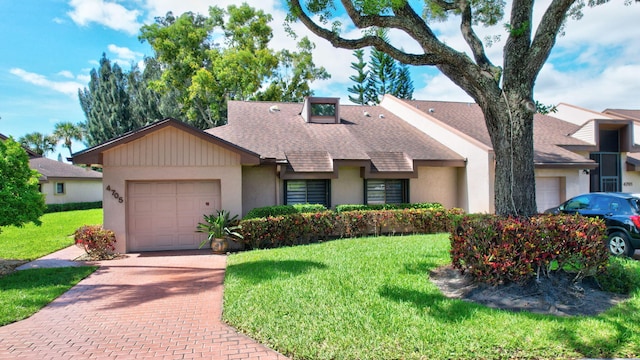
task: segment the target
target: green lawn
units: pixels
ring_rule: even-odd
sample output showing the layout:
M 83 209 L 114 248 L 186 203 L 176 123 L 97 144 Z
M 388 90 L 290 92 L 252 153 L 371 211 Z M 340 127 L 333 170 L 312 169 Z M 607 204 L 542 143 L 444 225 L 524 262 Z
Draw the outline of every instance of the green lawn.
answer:
M 71 236 L 76 229 L 85 224 L 101 224 L 103 211 L 100 209 L 93 209 L 91 210 L 85 210 L 51 213 L 45 214 L 41 217 L 42 225 L 36 226 L 30 223 L 21 228 L 15 227 L 3 227 L 0 236 L 0 258 L 9 259 L 32 260 L 56 251 L 73 244 L 74 242 Z
M 98 267 L 67 267 L 59 268 L 29 269 L 15 272 L 0 278 L 0 326 L 29 317 L 75 285 L 81 280 L 95 271 Z
M 30 316 L 65 292 L 98 268 L 95 267 L 68 267 L 49 269 L 32 269 L 19 271 L 0 277 L 0 326 L 20 320 Z M 73 244 L 73 238 L 69 236 L 79 227 L 85 224 L 102 224 L 102 209 L 94 209 L 44 214 L 41 218 L 42 226 L 36 226 L 30 223 L 21 228 L 11 227 L 3 227 L 0 236 L 0 259 L 9 259 L 32 260 L 56 251 Z
M 619 358 L 640 356 L 640 292 L 633 293 L 631 299 L 598 316 L 565 318 L 497 310 L 459 300 L 447 299 L 429 280 L 428 274 L 430 270 L 450 262 L 448 234 L 384 237 L 340 240 L 315 245 L 246 252 L 230 256 L 226 273 L 224 299 L 224 321 L 293 359 L 381 359 L 546 358 Z

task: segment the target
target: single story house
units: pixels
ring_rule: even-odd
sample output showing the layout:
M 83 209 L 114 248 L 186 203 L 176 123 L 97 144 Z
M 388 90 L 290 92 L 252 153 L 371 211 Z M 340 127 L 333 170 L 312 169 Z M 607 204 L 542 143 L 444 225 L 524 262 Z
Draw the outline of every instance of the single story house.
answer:
M 387 95 L 379 106 L 340 105 L 338 98 L 309 97 L 302 103 L 286 103 L 229 101 L 227 125 L 203 131 L 173 119 L 159 121 L 73 155 L 73 163 L 102 165 L 104 177 L 104 226 L 115 231 L 118 238 L 117 251 L 123 252 L 196 248 L 205 235 L 194 232 L 203 215 L 222 209 L 241 215 L 256 207 L 281 204 L 320 203 L 332 208 L 339 204 L 409 202 L 439 202 L 448 207 L 460 207 L 469 212 L 492 212 L 495 159 L 482 114 L 477 105 L 468 103 L 401 100 Z M 536 175 L 538 206 L 541 210 L 556 205 L 567 198 L 589 190 L 590 174 L 599 164 L 589 156 L 598 147 L 575 135 L 580 125 L 549 116 L 536 115 L 534 122 Z
M 23 147 L 29 156 L 29 165 L 31 169 L 36 170 L 41 174 L 39 181 L 39 191 L 45 195 L 45 204 L 58 204 L 84 202 L 93 202 L 102 201 L 103 197 L 102 182 L 102 173 L 88 168 L 84 168 L 46 158 L 28 149 Z M 0 142 L 7 139 L 6 135 L 0 134 Z

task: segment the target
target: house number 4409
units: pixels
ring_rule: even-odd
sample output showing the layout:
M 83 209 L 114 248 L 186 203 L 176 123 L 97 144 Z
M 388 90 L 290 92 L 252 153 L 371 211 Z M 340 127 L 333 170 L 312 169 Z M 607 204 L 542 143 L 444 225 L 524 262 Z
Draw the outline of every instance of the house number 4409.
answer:
M 109 184 L 106 188 L 107 191 L 110 191 L 113 197 L 118 200 L 119 203 L 123 203 L 123 199 L 116 190 L 111 188 Z

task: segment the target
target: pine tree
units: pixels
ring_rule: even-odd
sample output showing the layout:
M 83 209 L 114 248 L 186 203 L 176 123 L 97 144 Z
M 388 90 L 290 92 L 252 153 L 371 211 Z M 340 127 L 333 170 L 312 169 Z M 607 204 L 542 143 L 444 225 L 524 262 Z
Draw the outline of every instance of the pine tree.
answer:
M 364 50 L 358 49 L 353 52 L 353 54 L 356 58 L 358 62 L 351 62 L 351 68 L 358 72 L 348 78 L 356 84 L 346 90 L 351 93 L 357 96 L 347 96 L 351 102 L 361 105 L 367 104 L 367 92 L 369 72 L 366 70 L 367 64 L 364 60 Z
M 414 88 L 409 69 L 409 66 L 398 62 L 396 72 L 396 80 L 391 94 L 398 98 L 410 100 L 413 99 Z

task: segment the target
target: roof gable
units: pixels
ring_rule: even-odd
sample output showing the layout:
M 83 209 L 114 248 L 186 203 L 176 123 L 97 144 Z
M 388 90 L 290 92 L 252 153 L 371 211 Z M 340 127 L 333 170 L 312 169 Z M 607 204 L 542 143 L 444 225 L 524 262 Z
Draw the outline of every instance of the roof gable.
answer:
M 242 164 L 255 164 L 259 163 L 259 155 L 228 142 L 222 139 L 191 126 L 183 122 L 170 118 L 168 118 L 122 135 L 106 142 L 73 154 L 72 161 L 77 164 L 104 164 L 104 153 L 109 150 L 133 142 L 163 129 L 170 127 L 186 132 L 207 142 L 215 144 L 240 155 Z

